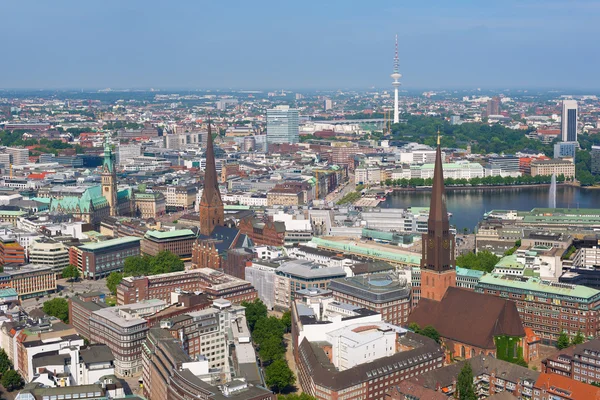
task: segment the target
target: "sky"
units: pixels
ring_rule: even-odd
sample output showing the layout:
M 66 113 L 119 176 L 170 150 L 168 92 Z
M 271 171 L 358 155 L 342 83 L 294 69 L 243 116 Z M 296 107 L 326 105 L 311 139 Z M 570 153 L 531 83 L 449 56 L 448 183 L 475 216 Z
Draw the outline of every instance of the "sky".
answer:
M 329 0 L 279 1 L 137 0 L 36 1 L 20 0 L 1 2 L 0 88 L 58 89 L 64 88 L 259 89 L 359 89 L 392 87 L 389 76 L 393 69 L 394 35 L 398 35 L 402 87 L 409 89 L 476 88 L 600 89 L 599 68 L 600 2 L 593 0 L 532 1 L 524 0 L 480 1 Z

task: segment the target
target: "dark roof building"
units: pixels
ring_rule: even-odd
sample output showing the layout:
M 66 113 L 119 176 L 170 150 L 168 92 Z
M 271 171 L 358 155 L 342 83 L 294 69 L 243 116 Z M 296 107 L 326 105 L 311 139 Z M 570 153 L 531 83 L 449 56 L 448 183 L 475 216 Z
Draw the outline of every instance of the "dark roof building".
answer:
M 488 356 L 480 355 L 469 360 L 473 372 L 475 392 L 487 397 L 501 391 L 517 395 L 521 398 L 521 393 L 527 398 L 531 398 L 534 385 L 540 374 L 539 372 Z M 430 371 L 410 379 L 409 382 L 427 389 L 443 393 L 447 396 L 455 395 L 457 378 L 466 361 L 462 361 L 434 370 Z
M 434 327 L 444 340 L 448 353 L 448 358 L 453 357 L 471 358 L 478 354 L 496 355 L 496 346 L 495 339 L 500 336 L 523 339 L 526 335 L 516 305 L 513 301 L 493 296 L 485 295 L 464 289 L 449 287 L 441 301 L 421 299 L 416 307 L 408 318 L 408 324 L 416 323 L 421 328 L 429 325 Z M 524 346 L 522 342 L 520 347 Z
M 341 302 L 364 307 L 382 314 L 382 319 L 387 322 L 400 326 L 405 324 L 411 309 L 411 288 L 405 279 L 399 279 L 396 274 L 377 274 L 369 276 L 365 275 L 360 276 L 348 277 L 331 281 L 329 288 L 333 293 L 335 299 Z
M 396 338 L 396 346 L 397 352 L 390 356 L 379 358 L 371 362 L 360 364 L 348 369 L 340 370 L 335 367 L 331 360 L 332 345 L 327 342 L 310 342 L 305 338 L 299 345 L 298 379 L 303 391 L 319 399 L 337 399 L 342 397 L 347 400 L 368 399 L 384 399 L 387 392 L 401 381 L 442 366 L 443 362 L 443 351 L 436 342 L 426 337 L 409 332 Z

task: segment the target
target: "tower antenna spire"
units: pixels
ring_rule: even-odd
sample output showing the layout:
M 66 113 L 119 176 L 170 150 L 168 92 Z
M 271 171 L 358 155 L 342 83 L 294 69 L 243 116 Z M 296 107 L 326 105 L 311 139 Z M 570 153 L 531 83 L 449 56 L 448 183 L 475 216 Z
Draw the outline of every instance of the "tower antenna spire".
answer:
M 399 70 L 399 66 L 398 47 L 398 37 L 396 33 L 395 38 L 395 48 L 394 67 L 394 72 L 396 72 L 396 74 Z
M 390 75 L 393 80 L 392 85 L 394 88 L 394 114 L 393 123 L 399 123 L 399 112 L 398 93 L 398 89 L 401 84 L 399 80 L 403 76 L 399 72 L 399 68 L 398 45 L 398 38 L 396 33 L 395 40 L 395 49 L 394 64 L 393 73 Z

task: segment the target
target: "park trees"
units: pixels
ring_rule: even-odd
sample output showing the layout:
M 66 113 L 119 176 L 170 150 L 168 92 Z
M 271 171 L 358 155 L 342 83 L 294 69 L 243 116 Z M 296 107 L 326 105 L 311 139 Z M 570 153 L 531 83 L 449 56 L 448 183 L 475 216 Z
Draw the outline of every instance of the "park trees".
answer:
M 43 307 L 43 311 L 47 314 L 55 317 L 59 319 L 65 323 L 69 323 L 69 308 L 68 301 L 63 298 L 58 297 L 51 300 L 44 302 Z

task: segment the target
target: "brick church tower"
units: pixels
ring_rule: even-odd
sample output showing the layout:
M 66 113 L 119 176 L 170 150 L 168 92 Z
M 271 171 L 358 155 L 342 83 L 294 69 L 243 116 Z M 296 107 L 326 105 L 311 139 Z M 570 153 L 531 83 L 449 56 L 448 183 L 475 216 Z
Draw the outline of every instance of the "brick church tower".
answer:
M 218 185 L 212 136 L 210 119 L 208 120 L 208 127 L 206 157 L 206 163 L 203 192 L 199 206 L 200 234 L 206 236 L 210 236 L 216 226 L 224 226 L 224 208 Z
M 440 301 L 444 295 L 447 288 L 456 286 L 455 252 L 455 238 L 451 233 L 446 204 L 446 200 L 442 166 L 439 130 L 438 137 L 434 174 L 427 233 L 423 235 L 422 246 L 421 273 L 421 298 L 428 298 L 433 300 Z

